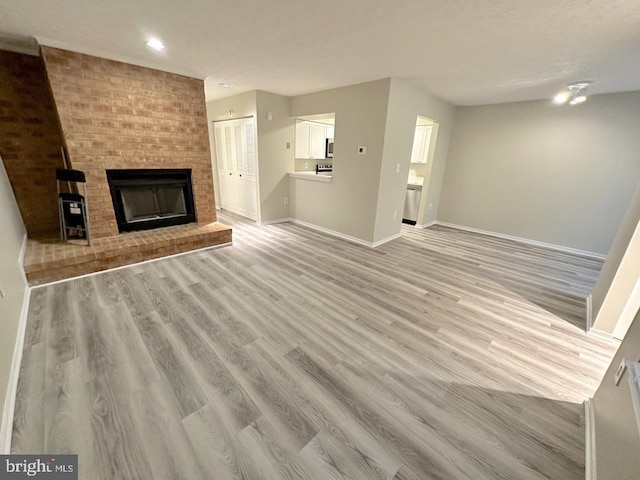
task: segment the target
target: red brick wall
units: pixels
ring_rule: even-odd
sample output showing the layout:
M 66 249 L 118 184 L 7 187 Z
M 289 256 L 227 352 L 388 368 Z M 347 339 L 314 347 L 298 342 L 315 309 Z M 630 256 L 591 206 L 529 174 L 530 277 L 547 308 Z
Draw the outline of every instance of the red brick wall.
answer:
M 0 50 L 0 152 L 29 236 L 35 237 L 55 235 L 59 230 L 55 169 L 62 166 L 60 148 L 64 144 L 57 115 L 49 87 L 42 59 L 38 57 Z
M 87 186 L 92 235 L 96 238 L 118 235 L 118 231 L 105 171 L 109 169 L 174 168 L 191 168 L 197 220 L 202 223 L 216 221 L 216 216 L 203 81 L 196 79 L 48 47 L 42 47 L 43 56 L 73 168 L 85 171 L 88 178 Z

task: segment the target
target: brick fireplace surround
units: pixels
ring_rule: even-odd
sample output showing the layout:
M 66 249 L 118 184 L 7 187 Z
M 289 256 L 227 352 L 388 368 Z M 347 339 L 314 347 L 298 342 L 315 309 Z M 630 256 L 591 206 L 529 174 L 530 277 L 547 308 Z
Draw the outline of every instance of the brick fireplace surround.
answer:
M 42 46 L 42 56 L 72 168 L 84 171 L 87 175 L 87 190 L 92 236 L 95 241 L 92 247 L 30 239 L 25 258 L 25 269 L 31 284 L 67 277 L 231 241 L 231 229 L 217 223 L 210 156 L 203 81 L 196 79 L 81 54 Z M 119 234 L 106 175 L 106 169 L 159 169 L 163 168 L 191 169 L 197 223 L 148 231 Z

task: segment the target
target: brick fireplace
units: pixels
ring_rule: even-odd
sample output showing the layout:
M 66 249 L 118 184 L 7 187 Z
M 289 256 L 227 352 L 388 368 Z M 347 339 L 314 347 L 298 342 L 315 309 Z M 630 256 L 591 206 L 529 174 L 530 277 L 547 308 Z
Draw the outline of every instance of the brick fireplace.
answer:
M 231 242 L 231 229 L 216 222 L 216 216 L 203 81 L 197 79 L 48 47 L 41 47 L 46 74 L 42 75 L 45 91 L 51 91 L 54 100 L 50 110 L 58 117 L 62 135 L 52 148 L 57 152 L 64 140 L 72 168 L 85 171 L 93 245 L 87 246 L 81 241 L 61 243 L 55 239 L 29 235 L 24 264 L 28 280 L 33 285 L 197 249 Z M 52 201 L 43 204 L 36 193 L 41 183 L 28 184 L 34 193 L 16 195 L 23 214 L 51 205 L 56 213 L 54 172 L 57 165 L 43 164 L 47 171 L 46 190 Z M 151 177 L 146 186 L 118 193 L 114 202 L 107 177 L 107 170 L 114 179 L 133 173 L 141 178 Z M 117 198 L 126 204 L 120 214 L 135 223 L 156 215 L 161 221 L 152 220 L 139 231 L 119 226 L 116 216 Z M 20 170 L 20 161 L 14 161 L 11 180 L 15 191 L 25 173 Z M 49 218 L 48 232 L 54 223 Z M 170 217 L 180 220 L 165 222 Z M 37 156 L 33 162 L 43 162 Z M 155 203 L 156 212 L 149 206 Z
M 0 152 L 18 204 L 25 227 L 30 237 L 55 235 L 59 230 L 55 169 L 63 167 L 60 148 L 63 144 L 62 134 L 53 100 L 48 85 L 46 73 L 42 59 L 37 56 L 0 50 Z
M 197 223 L 215 222 L 216 216 L 203 81 L 187 77 L 82 54 L 43 46 L 42 53 L 72 167 L 87 173 L 87 191 L 93 239 L 111 237 L 119 234 L 118 227 L 106 174 L 106 170 L 175 169 L 189 169 L 192 173 L 195 212 Z

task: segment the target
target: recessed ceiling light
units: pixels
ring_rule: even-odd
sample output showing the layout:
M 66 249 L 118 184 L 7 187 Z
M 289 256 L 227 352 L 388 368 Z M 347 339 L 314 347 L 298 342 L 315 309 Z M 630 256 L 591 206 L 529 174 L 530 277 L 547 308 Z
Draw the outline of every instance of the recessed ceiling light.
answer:
M 218 87 L 223 88 L 228 88 L 232 85 L 231 84 L 223 82 L 222 82 L 218 84 Z
M 146 43 L 147 46 L 156 50 L 160 51 L 164 49 L 165 45 L 159 40 L 155 38 L 150 38 Z
M 566 91 L 565 91 L 556 95 L 553 100 L 555 104 L 562 104 L 566 103 L 569 99 L 570 97 L 570 93 Z

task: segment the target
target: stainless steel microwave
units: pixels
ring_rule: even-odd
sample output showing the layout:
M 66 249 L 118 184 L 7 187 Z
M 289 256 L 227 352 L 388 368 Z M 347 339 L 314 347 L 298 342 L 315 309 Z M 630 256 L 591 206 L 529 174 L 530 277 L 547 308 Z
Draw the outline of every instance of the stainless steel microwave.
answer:
M 334 143 L 334 139 L 332 138 L 328 138 L 326 139 L 325 158 L 333 158 Z

